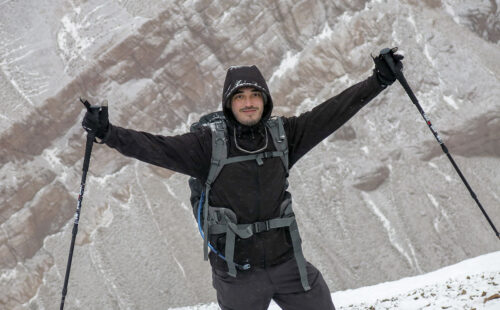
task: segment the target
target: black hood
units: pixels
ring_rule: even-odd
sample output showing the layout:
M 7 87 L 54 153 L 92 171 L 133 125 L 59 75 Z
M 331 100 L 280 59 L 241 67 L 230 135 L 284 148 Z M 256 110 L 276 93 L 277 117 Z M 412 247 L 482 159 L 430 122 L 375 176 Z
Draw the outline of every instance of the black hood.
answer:
M 267 121 L 271 115 L 273 107 L 273 103 L 271 97 L 269 89 L 265 80 L 258 68 L 254 65 L 250 66 L 233 66 L 228 69 L 225 79 L 222 96 L 222 109 L 226 118 L 230 124 L 235 125 L 239 124 L 232 113 L 230 106 L 231 98 L 239 88 L 246 87 L 254 87 L 263 93 L 266 98 L 264 100 L 264 109 L 260 123 Z

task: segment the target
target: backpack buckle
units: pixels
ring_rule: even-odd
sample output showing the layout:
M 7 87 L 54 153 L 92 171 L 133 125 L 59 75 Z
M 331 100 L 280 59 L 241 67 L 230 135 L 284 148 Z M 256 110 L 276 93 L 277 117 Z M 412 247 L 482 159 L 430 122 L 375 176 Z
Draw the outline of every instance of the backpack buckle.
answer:
M 257 222 L 253 223 L 253 227 L 254 233 L 260 233 L 265 231 L 269 231 L 270 230 L 269 221 L 264 221 L 266 222 Z
M 273 152 L 265 152 L 262 157 L 265 159 L 272 158 L 273 156 Z

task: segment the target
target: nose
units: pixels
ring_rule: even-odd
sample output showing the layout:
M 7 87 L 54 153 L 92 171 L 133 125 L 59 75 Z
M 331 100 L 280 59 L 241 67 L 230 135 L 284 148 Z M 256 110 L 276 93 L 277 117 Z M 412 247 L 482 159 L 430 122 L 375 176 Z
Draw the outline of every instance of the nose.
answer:
M 251 98 L 249 97 L 245 97 L 244 102 L 245 106 L 249 106 L 253 105 L 252 102 Z

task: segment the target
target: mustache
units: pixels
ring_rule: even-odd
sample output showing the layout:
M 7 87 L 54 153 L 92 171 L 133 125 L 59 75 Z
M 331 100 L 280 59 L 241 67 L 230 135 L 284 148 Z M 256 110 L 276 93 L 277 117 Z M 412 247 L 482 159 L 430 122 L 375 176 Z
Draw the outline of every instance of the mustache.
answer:
M 239 110 L 241 112 L 243 112 L 251 110 L 258 110 L 258 107 L 250 106 L 251 107 L 246 107 Z

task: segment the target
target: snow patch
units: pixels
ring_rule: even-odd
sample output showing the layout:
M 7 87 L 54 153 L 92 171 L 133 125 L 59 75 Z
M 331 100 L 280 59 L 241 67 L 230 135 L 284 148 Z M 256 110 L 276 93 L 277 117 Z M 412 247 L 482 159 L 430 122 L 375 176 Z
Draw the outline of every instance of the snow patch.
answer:
M 338 82 L 340 84 L 346 86 L 355 83 L 355 81 L 347 76 L 349 75 L 345 74 L 338 78 L 336 82 Z
M 57 37 L 58 46 L 61 50 L 68 62 L 73 59 L 80 57 L 84 60 L 86 60 L 86 57 L 83 51 L 88 48 L 95 41 L 90 37 L 81 37 L 80 32 L 84 26 L 83 24 L 72 21 L 70 15 L 65 15 L 61 20 L 63 26 L 62 30 L 58 32 Z
M 428 305 L 429 309 L 500 309 L 500 298 L 484 304 L 484 298 L 500 290 L 493 283 L 492 279 L 500 277 L 500 252 L 494 252 L 458 263 L 426 274 L 361 288 L 333 293 L 332 297 L 336 306 L 345 307 L 352 304 L 355 309 L 364 309 L 371 305 L 378 309 L 419 309 Z M 487 293 L 483 298 L 482 292 Z
M 334 33 L 332 29 L 330 27 L 328 23 L 325 23 L 325 25 L 321 33 L 315 37 L 316 42 L 319 43 L 327 39 L 333 38 L 332 37 Z
M 431 202 L 435 207 L 435 208 L 439 208 L 439 204 L 435 198 L 432 194 L 428 193 L 427 195 Z
M 439 213 L 442 216 L 440 217 L 436 217 L 433 222 L 434 227 L 437 232 L 440 232 L 439 227 L 440 221 L 441 223 L 441 218 L 444 218 L 449 224 L 449 218 L 447 214 L 443 208 L 442 208 L 437 200 L 432 194 L 428 193 L 427 194 L 427 195 L 429 199 L 435 208 Z
M 302 101 L 302 102 L 297 108 L 295 112 L 296 117 L 297 116 L 304 112 L 308 111 L 318 105 L 319 102 L 318 99 L 316 99 L 306 98 L 306 99 Z
M 189 211 L 188 207 L 187 206 L 183 201 L 183 200 L 179 198 L 176 194 L 174 189 L 172 188 L 171 187 L 168 182 L 163 182 L 166 188 L 168 193 L 175 199 L 179 202 L 175 205 L 179 205 L 180 206 L 187 211 Z
M 297 64 L 299 60 L 300 56 L 301 53 L 298 53 L 294 54 L 290 51 L 288 51 L 285 56 L 285 58 L 281 61 L 280 65 L 276 71 L 273 74 L 269 80 L 269 83 L 273 83 L 275 79 L 279 79 L 280 78 L 289 70 L 294 68 Z
M 424 54 L 427 59 L 435 69 L 436 65 L 436 64 L 432 57 L 431 57 L 428 46 L 427 44 L 424 44 Z
M 58 156 L 57 155 L 58 149 L 56 148 L 53 148 L 49 149 L 45 149 L 42 154 L 42 158 L 43 158 L 50 164 L 51 168 L 58 168 L 62 166 L 62 164 Z
M 416 268 L 414 263 L 410 256 L 405 250 L 403 246 L 398 242 L 398 235 L 395 229 L 391 224 L 390 220 L 385 217 L 385 216 L 372 200 L 370 198 L 368 194 L 363 192 L 362 194 L 365 201 L 370 208 L 373 213 L 377 216 L 382 223 L 384 228 L 386 231 L 390 242 L 393 246 L 402 256 L 406 258 L 410 266 Z
M 414 32 L 416 35 L 416 41 L 417 43 L 421 43 L 423 40 L 423 38 L 421 34 L 418 30 L 417 25 L 414 18 L 412 14 L 409 14 L 407 18 L 407 21 L 413 26 Z
M 447 182 L 451 182 L 452 180 L 452 178 L 448 175 L 442 172 L 437 165 L 431 162 L 427 163 L 433 168 L 437 170 L 439 174 L 443 176 Z
M 449 4 L 448 1 L 444 1 L 443 4 L 446 13 L 447 13 L 450 15 L 455 23 L 460 24 L 460 19 L 458 15 L 454 10 L 452 6 L 452 5 Z
M 17 91 L 26 101 L 28 103 L 33 107 L 35 106 L 32 100 L 27 96 L 25 92 L 19 85 L 11 75 L 9 69 L 4 65 L 6 64 L 2 64 L 1 67 L 1 69 L 4 73 L 11 84 Z
M 175 255 L 173 255 L 173 257 L 177 265 L 181 271 L 183 275 L 183 277 L 187 279 L 185 271 L 182 265 L 179 261 Z
M 453 99 L 452 96 L 448 96 L 444 95 L 443 96 L 444 101 L 456 110 L 460 109 L 459 108 L 458 106 Z
M 18 275 L 18 271 L 17 268 L 14 268 L 6 271 L 4 270 L 0 275 L 0 281 L 4 281 L 7 282 L 16 279 Z M 21 266 L 21 263 L 18 262 L 17 266 Z

